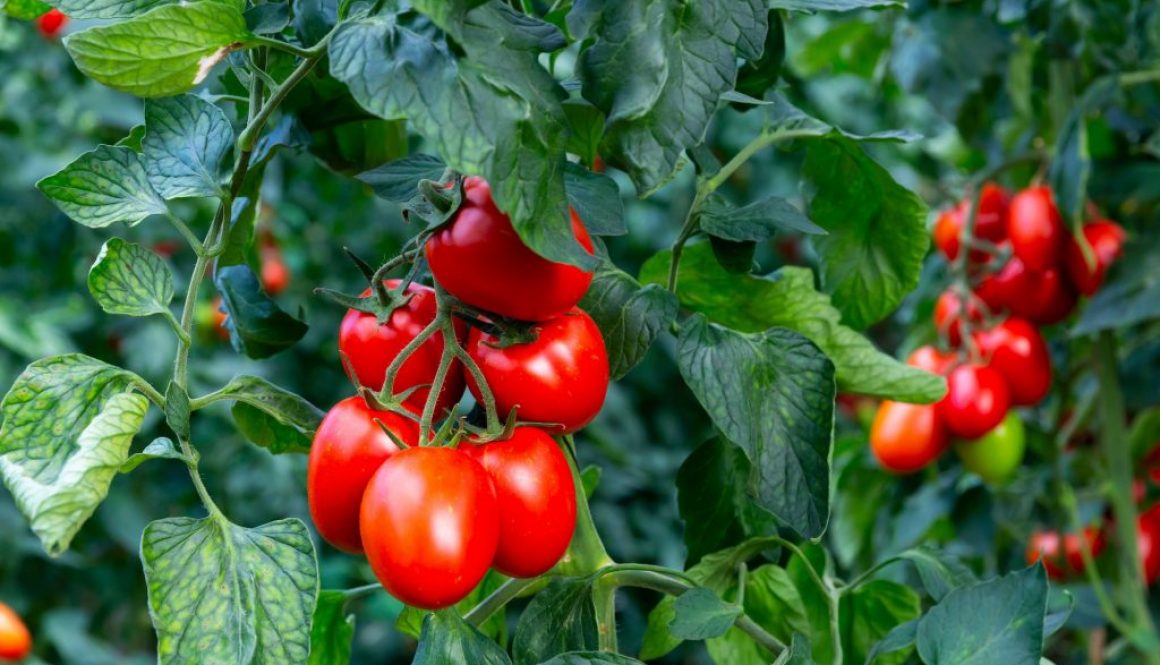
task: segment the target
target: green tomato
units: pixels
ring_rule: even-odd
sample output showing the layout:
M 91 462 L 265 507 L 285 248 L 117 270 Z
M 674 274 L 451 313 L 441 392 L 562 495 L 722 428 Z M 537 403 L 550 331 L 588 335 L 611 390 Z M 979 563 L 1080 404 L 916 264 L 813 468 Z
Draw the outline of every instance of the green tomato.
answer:
M 1012 410 L 999 425 L 980 438 L 971 440 L 956 440 L 955 449 L 965 468 L 977 474 L 986 482 L 993 485 L 1003 484 L 1011 478 L 1021 462 L 1025 451 L 1025 433 L 1024 426 L 1018 414 Z

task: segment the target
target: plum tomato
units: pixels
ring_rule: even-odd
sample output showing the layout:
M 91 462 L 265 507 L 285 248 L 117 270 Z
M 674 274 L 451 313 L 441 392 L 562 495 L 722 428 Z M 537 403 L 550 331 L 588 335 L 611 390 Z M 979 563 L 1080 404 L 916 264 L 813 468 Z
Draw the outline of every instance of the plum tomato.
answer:
M 1020 259 L 1029 271 L 1040 272 L 1059 267 L 1062 261 L 1067 231 L 1054 201 L 1051 189 L 1045 186 L 1035 186 L 1020 191 L 1012 198 L 1008 213 L 1008 235 L 1014 255 Z
M 1045 340 L 1037 328 L 1028 321 L 1015 317 L 1010 317 L 992 328 L 975 331 L 974 340 L 985 362 L 1003 376 L 1009 388 L 1011 405 L 1026 406 L 1038 403 L 1046 396 L 1051 386 L 1052 372 L 1050 357 Z
M 32 645 L 31 636 L 25 624 L 18 614 L 5 604 L 0 602 L 0 661 L 21 661 L 29 655 Z
M 1101 286 L 1108 268 L 1121 255 L 1126 237 L 1124 229 L 1113 221 L 1099 220 L 1083 225 L 1082 232 L 1092 251 L 1094 264 L 1090 265 L 1085 261 L 1084 254 L 1077 239 L 1073 237 L 1068 239 L 1064 257 L 1065 266 L 1071 281 L 1079 292 L 1087 297 L 1093 295 Z
M 949 432 L 954 436 L 965 439 L 977 439 L 998 426 L 1005 419 L 1009 406 L 1009 390 L 1003 377 L 998 371 L 987 366 L 968 363 L 953 368 L 947 375 L 947 395 L 937 406 Z
M 915 472 L 935 461 L 948 445 L 948 435 L 936 406 L 890 401 L 882 401 L 871 427 L 870 442 L 872 452 L 881 465 L 888 471 L 901 474 Z

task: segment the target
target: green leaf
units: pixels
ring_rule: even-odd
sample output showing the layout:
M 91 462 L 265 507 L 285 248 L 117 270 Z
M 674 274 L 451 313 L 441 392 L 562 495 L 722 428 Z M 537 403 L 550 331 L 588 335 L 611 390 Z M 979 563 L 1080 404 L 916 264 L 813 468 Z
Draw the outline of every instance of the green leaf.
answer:
M 644 665 L 641 661 L 624 655 L 608 652 L 586 651 L 576 651 L 558 655 L 546 661 L 540 665 Z
M 381 16 L 343 22 L 329 45 L 331 75 L 347 84 L 360 106 L 385 119 L 407 118 L 410 127 L 430 142 L 442 158 L 457 171 L 483 176 L 490 184 L 496 205 L 511 217 L 513 225 L 527 246 L 546 258 L 592 269 L 597 261 L 575 241 L 567 209 L 564 180 L 566 130 L 560 87 L 538 61 L 539 53 L 564 47 L 563 36 L 556 27 L 515 11 L 503 3 L 491 3 L 466 14 L 451 16 L 463 7 L 443 7 L 435 18 L 457 45 L 454 52 L 423 23 Z M 441 8 L 440 4 L 417 7 L 430 13 Z
M 54 0 L 55 7 L 73 19 L 99 19 L 130 18 L 144 13 L 157 7 L 174 3 L 174 0 Z
M 908 654 L 917 639 L 917 632 L 919 620 L 915 619 L 896 626 L 879 641 L 870 651 L 866 659 L 866 665 L 881 662 L 876 660 L 877 656 L 884 654 L 893 654 L 906 649 Z
M 142 144 L 145 134 L 145 126 L 142 124 L 133 127 L 126 136 L 116 142 L 115 146 L 120 147 L 127 147 L 139 154 L 142 152 Z
M 783 9 L 791 11 L 806 12 L 832 11 L 837 12 L 851 11 L 860 9 L 871 8 L 900 7 L 905 8 L 908 4 L 903 0 L 769 0 L 769 8 L 774 9 Z
M 510 579 L 494 570 L 489 570 L 482 581 L 464 598 L 454 606 L 455 611 L 463 616 Z M 394 625 L 397 630 L 416 639 L 420 638 L 425 616 L 430 612 L 405 605 Z M 480 632 L 490 638 L 502 643 L 506 630 L 505 609 L 501 608 L 479 627 Z
M 768 27 L 763 49 L 760 57 L 742 65 L 738 72 L 735 87 L 736 91 L 757 99 L 762 99 L 767 91 L 775 85 L 779 79 L 786 53 L 785 34 L 784 23 L 779 12 L 774 9 L 769 9 L 767 16 Z
M 779 197 L 770 197 L 739 208 L 733 207 L 724 197 L 712 196 L 702 207 L 698 219 L 701 230 L 712 236 L 735 242 L 744 241 L 765 241 L 779 231 L 789 231 L 825 235 L 826 231 L 813 223 L 786 199 Z
M 842 630 L 843 656 L 856 663 L 865 662 L 875 646 L 892 630 L 899 625 L 917 618 L 921 613 L 921 603 L 918 594 L 907 586 L 884 579 L 868 581 L 842 596 L 839 611 Z M 906 661 L 910 651 L 900 652 L 880 657 L 878 662 L 884 665 L 900 665 Z
M 755 260 L 756 250 L 756 241 L 735 241 L 727 240 L 711 235 L 709 242 L 718 264 L 729 273 L 740 274 L 747 274 L 753 271 L 756 266 Z
M 246 28 L 240 4 L 231 0 L 198 0 L 194 2 L 159 7 L 127 21 L 94 27 L 66 37 L 64 43 L 79 69 L 88 76 L 110 87 L 141 97 L 161 97 L 184 93 L 205 80 L 213 67 L 231 52 L 244 47 L 253 37 Z
M 562 104 L 569 132 L 568 139 L 565 149 L 569 152 L 579 156 L 585 165 L 593 166 L 598 155 L 599 146 L 604 134 L 605 116 L 603 112 L 583 99 L 569 99 Z
M 1084 206 L 1087 199 L 1087 186 L 1091 171 L 1091 157 L 1088 147 L 1087 116 L 1112 100 L 1121 92 L 1116 75 L 1108 75 L 1093 82 L 1073 107 L 1062 127 L 1057 138 L 1054 157 L 1051 161 L 1047 179 L 1061 214 L 1075 230 L 1080 228 L 1084 217 Z
M 166 391 L 164 409 L 167 424 L 181 440 L 188 441 L 191 433 L 190 424 L 190 399 L 186 390 L 182 385 L 175 381 L 170 381 Z
M 654 341 L 675 319 L 678 313 L 678 303 L 671 293 L 657 285 L 642 286 L 632 277 L 616 268 L 610 261 L 605 260 L 598 268 L 590 286 L 579 306 L 592 317 L 600 329 L 608 352 L 612 379 L 620 379 L 642 360 Z
M 1160 439 L 1160 406 L 1154 406 L 1138 413 L 1133 420 L 1128 433 L 1128 442 L 1135 468 L 1141 468 L 1143 458 L 1153 451 Z
M 626 3 L 615 0 L 578 0 L 568 18 L 569 31 L 579 40 L 591 40 L 591 45 L 581 52 L 578 68 L 584 97 L 608 116 L 601 153 L 608 162 L 626 170 L 642 194 L 652 192 L 671 177 L 684 150 L 701 143 L 721 95 L 732 89 L 736 74 L 736 56 L 754 60 L 760 56 L 767 31 L 765 3 L 760 0 L 733 2 L 706 0 L 690 4 L 674 0 L 652 0 Z
M 576 164 L 568 163 L 565 168 L 564 178 L 568 201 L 590 234 L 604 236 L 623 235 L 627 233 L 619 187 L 611 177 L 590 171 Z
M 120 466 L 126 461 L 133 437 L 140 428 L 149 404 L 143 396 L 128 391 L 143 380 L 134 374 L 78 353 L 41 359 L 31 364 L 17 379 L 0 405 L 0 474 L 18 506 L 50 555 L 55 556 L 64 552 L 79 529 L 100 504 Z
M 764 565 L 749 573 L 744 601 L 746 616 L 787 644 L 797 634 L 810 632 L 810 625 L 799 593 L 785 570 L 775 565 Z M 732 628 L 724 637 L 706 641 L 707 650 L 716 663 L 733 665 L 765 665 L 770 662 L 771 654 L 738 628 Z
M 19 20 L 32 20 L 37 18 L 53 8 L 52 6 L 39 0 L 0 0 L 0 9 L 4 10 L 9 16 Z
M 172 273 L 162 258 L 147 248 L 114 237 L 106 242 L 89 272 L 87 280 L 90 293 L 105 312 L 130 316 L 144 316 L 167 313 L 174 294 L 174 285 Z
M 355 625 L 355 614 L 348 614 L 346 608 L 347 598 L 345 592 L 333 590 L 322 590 L 319 594 L 313 616 L 311 627 L 309 665 L 350 665 Z
M 979 665 L 999 663 L 1006 665 L 1039 665 L 1043 645 L 1044 621 L 1048 586 L 1043 566 L 1038 565 L 998 578 L 952 591 L 923 617 L 918 625 L 917 646 L 919 655 L 927 665 Z
M 825 549 L 818 545 L 810 544 L 801 544 L 800 553 L 794 553 L 785 567 L 788 576 L 799 593 L 804 611 L 810 627 L 808 633 L 812 639 L 812 657 L 820 663 L 834 662 L 833 639 L 831 630 L 828 594 L 816 584 L 815 576 L 825 579 L 832 574 L 832 564 Z
M 121 221 L 133 225 L 152 215 L 166 213 L 167 209 L 164 202 L 153 189 L 149 182 L 140 156 L 128 147 L 101 146 L 83 155 L 60 171 L 39 181 L 36 186 L 74 221 L 92 228 L 102 228 Z
M 283 519 L 250 529 L 231 524 L 221 516 L 202 519 L 182 517 L 153 521 L 145 528 L 141 544 L 152 621 L 158 636 L 158 661 L 163 665 L 182 663 L 251 663 L 255 665 L 278 665 L 307 662 L 311 641 L 311 623 L 319 588 L 316 554 L 307 527 L 298 519 Z
M 577 650 L 594 650 L 598 648 L 598 639 L 594 605 L 592 599 L 592 584 L 588 578 L 561 578 L 554 580 L 542 591 L 535 596 L 521 615 L 520 620 L 513 636 L 512 652 L 515 665 L 537 665 L 554 655 L 563 652 Z
M 427 615 L 423 622 L 423 627 L 413 665 L 442 665 L 453 663 L 488 665 L 511 665 L 512 662 L 503 649 L 461 618 L 455 610 L 444 610 Z
M 246 438 L 276 454 L 291 452 L 305 453 L 309 450 L 314 433 L 324 416 L 324 412 L 300 396 L 256 376 L 239 376 L 215 394 L 215 398 L 236 401 L 232 412 L 240 430 Z
M 686 321 L 680 333 L 677 352 L 680 373 L 719 429 L 745 452 L 753 466 L 747 482 L 747 490 L 761 506 L 806 538 L 822 534 L 829 519 L 829 458 L 833 434 L 833 407 L 836 390 L 833 365 L 809 339 L 789 329 L 773 328 L 759 334 L 744 334 L 709 322 L 699 314 Z
M 977 579 L 973 572 L 963 563 L 947 553 L 927 547 L 920 547 L 898 554 L 900 558 L 910 561 L 914 566 L 927 592 L 936 602 L 940 602 L 949 593 L 957 588 L 977 583 Z
M 1104 284 L 1092 298 L 1071 331 L 1073 337 L 1083 336 L 1106 330 L 1124 329 L 1144 322 L 1160 318 L 1160 272 L 1153 269 L 1160 254 L 1160 246 L 1153 235 L 1132 240 L 1125 247 L 1124 256 L 1113 265 Z
M 869 134 L 855 134 L 833 126 L 809 115 L 792 104 L 781 93 L 770 93 L 767 97 L 763 110 L 767 120 L 767 127 L 765 131 L 775 134 L 790 134 L 795 138 L 822 138 L 833 139 L 844 138 L 856 141 L 889 142 L 907 142 L 917 140 L 921 136 L 907 130 L 893 130 L 876 132 Z
M 694 588 L 677 597 L 673 605 L 674 616 L 669 626 L 670 631 L 674 636 L 684 640 L 704 640 L 722 635 L 729 630 L 742 611 L 741 607 L 724 602 L 713 591 L 703 588 Z
M 305 335 L 308 328 L 306 324 L 283 311 L 262 289 L 257 277 L 248 265 L 219 266 L 214 277 L 216 286 L 223 297 L 223 303 L 228 315 L 225 325 L 230 332 L 231 342 L 235 349 L 254 359 L 266 358 L 290 347 Z
M 157 459 L 168 459 L 185 461 L 185 457 L 172 440 L 166 437 L 159 437 L 146 446 L 141 452 L 129 456 L 119 469 L 119 473 L 130 473 L 144 462 Z
M 810 640 L 801 633 L 795 633 L 792 638 L 789 648 L 784 651 L 772 665 L 815 665 L 815 661 L 812 658 Z
M 446 164 L 437 157 L 419 153 L 401 159 L 392 161 L 358 175 L 357 179 L 369 185 L 378 197 L 397 203 L 406 203 L 419 194 L 418 185 L 421 180 L 439 181 L 446 168 Z
M 216 197 L 222 194 L 221 184 L 229 166 L 226 159 L 234 142 L 233 128 L 220 108 L 193 95 L 188 95 L 145 102 L 145 120 L 146 134 L 142 142 L 146 170 L 155 190 L 166 199 L 186 197 Z
M 843 321 L 855 329 L 863 328 L 880 320 L 896 308 L 904 296 L 917 286 L 922 264 L 930 243 L 926 227 L 927 208 L 920 198 L 894 181 L 890 174 L 848 138 L 810 143 L 804 167 L 805 174 L 817 191 L 810 203 L 810 218 L 828 230 L 831 234 L 813 239 L 822 264 L 823 286 L 843 315 Z
M 830 297 L 815 290 L 812 272 L 806 268 L 786 267 L 767 277 L 729 274 L 718 265 L 707 244 L 686 246 L 681 261 L 677 294 L 683 306 L 706 315 L 715 322 L 743 332 L 759 332 L 775 326 L 790 328 L 806 336 L 821 348 L 836 366 L 839 389 L 844 392 L 918 403 L 933 403 L 945 395 L 945 380 L 904 364 L 877 350 L 866 337 L 841 324 L 841 314 L 832 306 Z M 666 282 L 672 254 L 666 250 L 649 259 L 641 270 L 641 282 L 661 284 Z

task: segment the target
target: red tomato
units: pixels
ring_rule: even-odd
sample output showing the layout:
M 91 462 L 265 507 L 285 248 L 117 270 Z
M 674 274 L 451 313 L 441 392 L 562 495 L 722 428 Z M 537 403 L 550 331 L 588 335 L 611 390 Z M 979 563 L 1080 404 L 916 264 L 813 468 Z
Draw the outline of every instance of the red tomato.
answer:
M 447 291 L 469 305 L 506 317 L 527 321 L 543 321 L 565 313 L 577 304 L 587 290 L 593 275 L 574 266 L 552 262 L 538 255 L 525 245 L 513 227 L 509 218 L 494 205 L 489 184 L 480 177 L 467 177 L 464 182 L 464 202 L 449 223 L 437 230 L 425 244 L 425 254 L 433 276 Z M 573 234 L 590 254 L 594 245 L 574 210 L 571 214 Z
M 1160 579 L 1160 504 L 1156 504 L 1143 512 L 1138 516 L 1138 531 L 1137 536 L 1138 550 L 1144 574 L 1146 584 L 1150 586 Z
M 1080 536 L 1074 533 L 1069 533 L 1064 536 L 1063 543 L 1065 560 L 1070 570 L 1082 575 L 1085 569 L 1081 548 Z M 1094 526 L 1088 526 L 1083 531 L 1083 536 L 1094 560 L 1103 552 L 1107 545 L 1106 537 L 1102 529 Z
M 1008 309 L 1014 314 L 1040 325 L 1051 325 L 1066 319 L 1075 307 L 1076 294 L 1060 269 L 1052 269 L 1041 272 L 1028 271 L 1023 262 L 1013 256 L 998 273 L 985 279 L 976 290 L 976 295 L 990 306 L 993 312 Z
M 988 364 L 1002 375 L 1009 387 L 1011 405 L 1033 405 L 1042 400 L 1050 389 L 1052 374 L 1050 359 L 1046 343 L 1037 328 L 1026 320 L 1012 316 L 990 329 L 977 331 L 974 336 L 977 346 Z
M 374 315 L 353 309 L 349 310 L 342 321 L 339 334 L 339 349 L 346 357 L 355 374 L 350 380 L 377 391 L 382 389 L 388 367 L 408 343 L 412 340 L 436 317 L 437 305 L 434 291 L 428 287 L 412 283 L 406 291 L 411 296 L 406 304 L 394 310 L 386 324 L 380 325 Z M 393 390 L 399 394 L 412 386 L 433 384 L 444 348 L 443 334 L 437 331 L 401 364 Z M 456 359 L 451 365 L 436 406 L 436 415 L 443 414 L 461 399 L 464 388 L 462 364 Z M 414 391 L 405 402 L 417 410 L 422 410 L 430 392 L 429 386 Z M 466 324 L 455 320 L 457 335 L 463 340 L 466 336 Z M 387 288 L 396 289 L 401 280 L 387 280 Z M 368 288 L 361 296 L 371 295 Z
M 885 469 L 894 473 L 910 473 L 920 470 L 935 460 L 948 447 L 949 437 L 935 405 L 923 405 L 889 401 L 884 401 L 879 407 L 871 428 L 870 443 L 873 454 Z
M 37 18 L 37 27 L 42 36 L 48 39 L 55 38 L 68 21 L 68 17 L 57 9 L 51 9 Z
M 0 602 L 0 660 L 9 661 L 20 661 L 27 657 L 31 651 L 31 636 L 26 626 L 19 616 L 6 604 Z
M 961 321 L 964 313 L 961 298 L 955 289 L 951 287 L 943 291 L 936 302 L 934 313 L 934 322 L 940 333 L 945 334 L 950 344 L 955 347 L 961 343 Z M 965 315 L 972 325 L 978 325 L 983 323 L 983 315 L 975 298 L 971 297 L 966 304 Z
M 1019 258 L 1030 272 L 1041 272 L 1061 265 L 1067 231 L 1053 199 L 1053 192 L 1047 186 L 1036 186 L 1020 191 L 1011 200 L 1008 217 L 1008 234 L 1015 256 Z
M 1084 224 L 1082 231 L 1093 253 L 1094 265 L 1089 266 L 1084 259 L 1083 252 L 1077 240 L 1073 237 L 1069 238 L 1066 248 L 1064 258 L 1068 276 L 1079 292 L 1087 296 L 1093 295 L 1101 286 L 1107 269 L 1121 254 L 1126 235 L 1124 229 L 1114 222 L 1105 219 Z
M 1041 560 L 1049 577 L 1053 580 L 1060 581 L 1067 577 L 1066 561 L 1062 557 L 1062 540 L 1056 531 L 1036 531 L 1031 534 L 1025 556 L 1026 562 L 1030 565 Z
M 1008 193 L 1001 187 L 993 183 L 987 183 L 983 187 L 980 197 L 974 232 L 975 237 L 995 243 L 1005 240 L 1007 235 L 1007 211 L 1009 203 Z M 970 201 L 965 199 L 951 209 L 943 212 L 939 217 L 934 229 L 934 240 L 936 244 L 949 261 L 954 261 L 958 256 L 964 224 L 969 211 Z M 986 260 L 987 254 L 976 249 L 971 255 L 970 260 L 980 262 Z
M 362 539 L 370 565 L 386 590 L 393 596 L 408 605 L 431 610 L 448 607 L 463 599 L 484 577 L 496 553 L 500 530 L 499 507 L 492 481 L 483 467 L 462 451 L 444 447 L 414 447 L 392 455 L 383 463 L 368 485 L 361 505 L 360 524 Z
M 971 364 L 965 364 L 956 367 L 950 371 L 947 377 L 948 390 L 945 398 L 937 405 L 951 435 L 966 439 L 979 438 L 1001 423 L 1005 417 L 1009 407 L 1009 390 L 1003 376 L 996 370 L 986 366 Z
M 177 252 L 180 247 L 179 243 L 174 240 L 161 240 L 154 242 L 152 248 L 155 253 L 165 258 L 171 258 Z
M 307 491 L 311 516 L 321 536 L 337 548 L 352 553 L 361 553 L 363 548 L 359 530 L 359 511 L 364 492 L 371 478 L 388 457 L 398 452 L 399 448 L 376 421 L 380 421 L 400 440 L 409 445 L 416 445 L 419 440 L 418 424 L 396 413 L 370 409 L 361 396 L 352 396 L 337 403 L 326 415 L 315 434 L 308 461 Z
M 276 296 L 285 290 L 289 284 L 290 274 L 278 250 L 264 249 L 262 254 L 260 278 L 262 286 L 270 296 Z
M 471 329 L 467 350 L 478 365 L 494 396 L 499 413 L 504 416 L 517 406 L 519 419 L 529 422 L 559 424 L 555 430 L 564 433 L 577 431 L 589 423 L 602 408 L 610 378 L 607 354 L 601 333 L 592 318 L 577 307 L 569 312 L 536 326 L 537 338 L 533 341 L 496 349 L 496 338 L 477 329 Z M 473 378 L 467 374 L 468 386 L 477 400 L 481 400 L 481 394 Z
M 492 480 L 497 495 L 500 524 L 498 548 L 492 566 L 505 575 L 524 578 L 537 576 L 548 571 L 560 560 L 571 542 L 576 523 L 576 491 L 568 461 L 558 444 L 543 430 L 533 427 L 517 427 L 509 439 L 478 445 L 469 444 L 461 448 L 484 468 Z
M 925 345 L 914 350 L 907 358 L 907 364 L 940 376 L 944 376 L 955 362 L 956 358 L 954 353 L 943 353 L 933 346 Z

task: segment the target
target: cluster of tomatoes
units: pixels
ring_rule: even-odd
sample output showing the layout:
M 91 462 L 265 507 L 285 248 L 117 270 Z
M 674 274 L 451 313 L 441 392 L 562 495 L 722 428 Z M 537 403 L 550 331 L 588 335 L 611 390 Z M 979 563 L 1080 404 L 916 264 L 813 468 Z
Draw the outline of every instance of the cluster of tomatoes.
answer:
M 1047 187 L 1033 186 L 1010 196 L 1001 187 L 988 183 L 981 189 L 972 237 L 963 243 L 970 200 L 940 214 L 934 229 L 935 244 L 948 260 L 955 263 L 967 242 L 965 267 L 970 289 L 952 285 L 937 299 L 934 321 L 949 351 L 930 346 L 919 347 L 908 359 L 909 364 L 947 378 L 948 394 L 936 405 L 920 405 L 886 401 L 880 406 L 871 429 L 871 448 L 883 467 L 897 473 L 912 473 L 935 461 L 953 442 L 964 466 L 990 482 L 1003 482 L 1017 469 L 1024 451 L 1023 424 L 1011 407 L 1035 405 L 1050 392 L 1052 373 L 1048 348 L 1038 327 L 1061 322 L 1074 310 L 1078 294 L 1091 295 L 1099 288 L 1110 264 L 1120 255 L 1125 237 L 1124 230 L 1112 221 L 1098 220 L 1085 223 L 1082 231 L 1091 252 L 1090 263 L 1080 242 L 1067 229 Z
M 341 401 L 328 412 L 315 435 L 307 470 L 310 511 L 319 533 L 337 548 L 353 553 L 365 553 L 377 577 L 392 595 L 409 605 L 429 609 L 445 608 L 464 598 L 491 568 L 513 577 L 534 577 L 551 569 L 566 552 L 576 527 L 577 489 L 571 464 L 554 437 L 584 428 L 601 410 L 610 379 L 604 340 L 592 319 L 576 306 L 592 281 L 592 273 L 544 259 L 525 246 L 508 219 L 493 203 L 487 182 L 471 176 L 463 181 L 463 204 L 425 243 L 424 256 L 439 289 L 390 279 L 385 284 L 400 302 L 383 322 L 373 313 L 351 308 L 341 324 L 338 344 L 353 383 L 378 392 L 393 375 L 388 392 L 397 400 L 391 410 L 373 410 L 360 394 Z M 470 429 L 462 421 L 423 442 L 422 412 L 449 420 L 467 388 L 481 405 L 491 399 L 509 423 L 500 434 Z M 573 229 L 578 241 L 591 253 L 592 241 L 574 214 Z M 501 332 L 515 327 L 524 334 L 513 342 Z
M 5 604 L 0 601 L 0 662 L 17 662 L 26 658 L 31 651 L 32 643 L 30 633 L 18 614 Z

